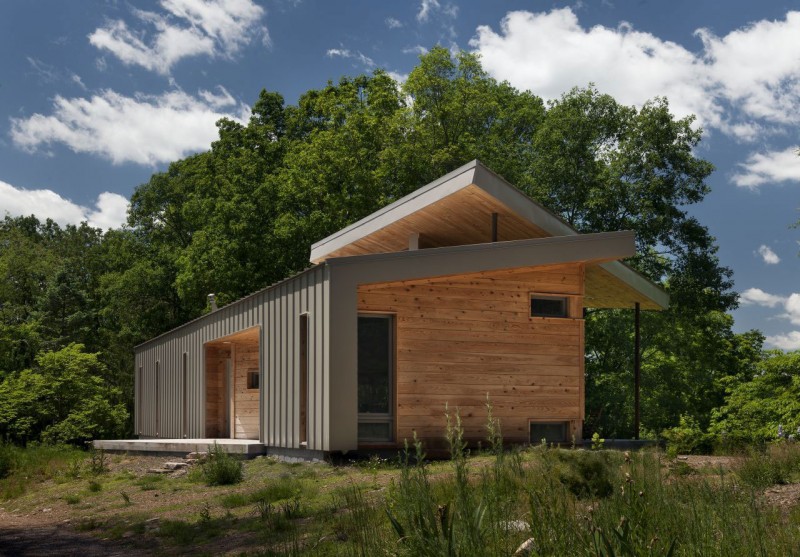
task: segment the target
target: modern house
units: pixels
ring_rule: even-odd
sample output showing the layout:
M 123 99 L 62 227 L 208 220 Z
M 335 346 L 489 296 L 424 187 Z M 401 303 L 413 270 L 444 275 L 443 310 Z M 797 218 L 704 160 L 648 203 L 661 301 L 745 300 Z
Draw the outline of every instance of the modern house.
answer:
M 439 444 L 445 430 L 445 407 L 460 413 L 467 439 L 485 438 L 487 393 L 508 442 L 580 440 L 584 410 L 584 307 L 662 309 L 669 303 L 666 293 L 620 261 L 635 254 L 634 234 L 628 230 L 582 235 L 476 160 L 311 246 L 311 268 L 137 346 L 135 357 L 135 429 L 141 439 L 250 439 L 266 451 L 308 455 L 400 446 L 415 434 L 429 444 Z

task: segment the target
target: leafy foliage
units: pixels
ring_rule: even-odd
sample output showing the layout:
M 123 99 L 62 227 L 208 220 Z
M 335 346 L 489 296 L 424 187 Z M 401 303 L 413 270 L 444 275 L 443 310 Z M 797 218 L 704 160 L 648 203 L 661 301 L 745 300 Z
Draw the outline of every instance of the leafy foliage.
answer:
M 777 351 L 770 351 L 765 354 L 765 358 L 758 363 L 757 370 L 750 380 L 728 385 L 728 396 L 723 405 L 713 411 L 711 431 L 719 436 L 726 436 L 753 441 L 762 441 L 776 439 L 779 424 L 788 432 L 797 435 L 800 431 L 800 352 L 784 353 Z
M 11 374 L 0 386 L 0 400 L 4 401 L 0 409 L 0 436 L 22 444 L 38 438 L 49 442 L 78 444 L 93 439 L 118 434 L 123 431 L 128 415 L 124 406 L 120 401 L 120 390 L 105 386 L 103 380 L 106 370 L 98 359 L 98 354 L 85 354 L 83 345 L 71 344 L 59 351 L 43 353 L 37 356 L 34 368 Z

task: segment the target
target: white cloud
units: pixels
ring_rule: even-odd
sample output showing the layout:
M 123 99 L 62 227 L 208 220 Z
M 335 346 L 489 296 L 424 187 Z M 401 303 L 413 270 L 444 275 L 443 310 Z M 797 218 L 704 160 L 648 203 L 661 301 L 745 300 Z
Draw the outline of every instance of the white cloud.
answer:
M 34 215 L 41 220 L 49 218 L 61 225 L 72 224 L 77 225 L 84 221 L 88 222 L 90 226 L 106 229 L 120 227 L 125 223 L 127 215 L 128 201 L 125 197 L 115 193 L 105 192 L 101 193 L 92 208 L 80 206 L 49 189 L 30 190 L 16 187 L 0 180 L 0 207 L 11 216 L 25 216 Z
M 780 316 L 790 320 L 793 325 L 800 325 L 800 293 L 793 293 L 785 300 L 784 304 L 785 314 Z
M 326 55 L 331 58 L 336 57 L 354 59 L 358 61 L 367 68 L 372 68 L 376 66 L 375 62 L 369 57 L 358 51 L 353 51 L 343 48 L 333 48 L 327 50 Z
M 219 88 L 217 94 L 201 90 L 197 98 L 182 91 L 171 91 L 158 96 L 144 95 L 125 96 L 108 89 L 88 98 L 67 98 L 56 96 L 51 115 L 35 114 L 29 117 L 11 119 L 11 137 L 17 146 L 30 152 L 55 143 L 64 144 L 75 152 L 97 154 L 117 164 L 127 162 L 150 165 L 176 160 L 190 153 L 207 149 L 217 137 L 216 121 L 225 116 L 242 122 L 250 115 L 246 105 L 238 104 L 225 89 Z
M 419 23 L 424 23 L 428 22 L 433 14 L 439 13 L 450 19 L 456 18 L 458 13 L 458 6 L 453 3 L 448 2 L 443 4 L 438 1 L 440 0 L 422 0 L 417 13 L 416 18 Z
M 402 22 L 401 22 L 397 19 L 393 17 L 389 17 L 385 19 L 385 23 L 389 29 L 393 29 L 402 28 L 403 26 Z
M 416 17 L 417 20 L 422 23 L 427 22 L 430 17 L 432 11 L 440 8 L 439 0 L 422 0 L 419 10 Z
M 99 49 L 109 51 L 127 65 L 137 65 L 149 70 L 167 75 L 174 64 L 184 58 L 199 55 L 232 57 L 253 40 L 259 38 L 268 46 L 269 35 L 266 27 L 261 24 L 266 11 L 251 0 L 161 0 L 160 4 L 165 12 L 158 13 L 140 10 L 132 10 L 139 24 L 154 29 L 149 34 L 143 30 L 133 29 L 122 19 L 108 21 L 104 26 L 95 30 L 88 37 L 91 44 Z
M 743 170 L 732 177 L 733 182 L 738 186 L 754 189 L 767 183 L 790 182 L 788 181 L 800 182 L 800 155 L 797 147 L 791 147 L 781 151 L 772 151 L 764 153 L 755 153 L 750 155 L 746 162 L 738 164 Z
M 754 304 L 772 308 L 784 303 L 785 303 L 786 298 L 768 293 L 758 288 L 749 288 L 740 294 L 740 300 L 743 304 L 748 305 Z
M 74 73 L 72 73 L 70 78 L 73 83 L 79 86 L 82 90 L 87 91 L 88 89 L 82 80 L 82 78 L 78 75 Z
M 555 99 L 575 86 L 584 86 L 591 82 L 623 103 L 641 106 L 646 101 L 656 96 L 666 96 L 676 116 L 697 115 L 700 125 L 714 127 L 741 140 L 752 140 L 776 131 L 776 127 L 800 124 L 800 57 L 800 12 L 788 12 L 784 20 L 758 22 L 719 38 L 706 28 L 696 31 L 704 49 L 697 54 L 678 44 L 635 29 L 624 21 L 615 28 L 600 25 L 584 28 L 571 8 L 563 8 L 544 13 L 521 11 L 509 12 L 502 21 L 499 33 L 487 26 L 480 26 L 470 44 L 481 55 L 484 67 L 493 76 L 549 99 Z
M 26 58 L 33 71 L 39 78 L 42 83 L 52 83 L 59 79 L 59 73 L 55 68 L 55 67 L 35 58 L 28 56 Z
M 409 73 L 403 73 L 392 71 L 387 71 L 387 73 L 398 85 L 402 85 L 408 79 Z
M 420 45 L 413 46 L 402 49 L 403 54 L 413 54 L 422 55 L 428 53 L 428 49 Z
M 793 325 L 800 326 L 800 293 L 793 293 L 788 296 L 783 296 L 771 294 L 757 288 L 751 288 L 741 293 L 740 298 L 741 302 L 746 305 L 754 304 L 766 307 L 773 308 L 780 306 L 784 312 L 776 316 L 787 320 Z M 779 334 L 766 337 L 767 342 L 774 346 L 786 350 L 800 349 L 800 331 L 792 331 L 786 334 Z
M 781 334 L 770 336 L 766 336 L 766 342 L 778 348 L 789 351 L 800 350 L 800 331 L 792 331 L 786 334 Z
M 758 248 L 757 252 L 762 258 L 765 263 L 772 265 L 777 264 L 781 261 L 779 257 L 768 245 L 762 245 Z

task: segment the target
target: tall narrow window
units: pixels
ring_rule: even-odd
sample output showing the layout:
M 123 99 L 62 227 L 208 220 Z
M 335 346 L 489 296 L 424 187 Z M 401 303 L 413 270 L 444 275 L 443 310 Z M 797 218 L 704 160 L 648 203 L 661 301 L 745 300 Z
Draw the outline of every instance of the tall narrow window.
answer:
M 359 415 L 358 432 L 359 442 L 384 442 L 393 440 L 394 397 L 393 384 L 394 347 L 394 323 L 391 315 L 359 315 L 358 320 L 358 411 Z
M 159 364 L 158 360 L 155 364 L 155 436 L 159 438 L 160 424 L 160 418 L 159 385 Z
M 307 312 L 299 316 L 299 371 L 300 377 L 299 426 L 300 446 L 307 447 L 308 440 L 308 380 L 309 368 L 308 364 L 309 360 L 308 353 L 308 327 L 309 321 Z
M 143 388 L 142 384 L 143 378 L 142 366 L 139 366 L 136 381 L 137 392 L 136 397 L 136 430 L 138 435 L 142 435 L 142 396 Z
M 182 385 L 183 389 L 182 404 L 182 434 L 183 438 L 187 438 L 188 434 L 188 379 L 187 358 L 187 354 L 185 351 L 182 355 Z

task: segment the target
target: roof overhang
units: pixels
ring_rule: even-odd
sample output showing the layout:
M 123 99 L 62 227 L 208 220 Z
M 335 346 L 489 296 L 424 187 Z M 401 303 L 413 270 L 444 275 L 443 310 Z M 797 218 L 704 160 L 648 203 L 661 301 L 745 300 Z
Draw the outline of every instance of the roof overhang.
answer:
M 448 245 L 446 231 L 456 225 L 464 238 L 459 238 L 459 243 L 481 243 L 489 241 L 491 212 L 501 213 L 500 239 L 510 240 L 537 237 L 572 235 L 577 233 L 573 228 L 542 206 L 532 200 L 478 161 L 474 160 L 385 207 L 312 245 L 310 258 L 313 263 L 318 263 L 330 257 L 359 254 L 359 244 L 367 244 L 373 253 L 376 241 L 386 242 L 385 238 L 377 239 L 382 233 L 396 243 L 386 245 L 385 252 L 400 251 L 408 243 L 408 232 L 416 232 L 438 241 L 440 245 Z M 468 215 L 464 213 L 467 204 L 479 207 L 483 211 L 474 211 Z M 480 223 L 475 221 L 479 212 L 486 216 Z M 443 205 L 444 210 L 436 210 Z
M 580 234 L 567 223 L 476 160 L 474 160 L 370 215 L 314 244 L 311 250 L 311 261 L 315 263 L 326 261 L 336 265 L 366 260 L 377 261 L 381 257 L 388 259 L 410 257 L 415 263 L 452 249 L 459 253 L 477 254 L 484 250 L 498 250 L 500 245 L 538 245 L 523 243 L 543 239 L 597 237 L 597 234 Z M 594 259 L 579 259 L 587 262 L 585 306 L 598 308 L 631 307 L 638 302 L 643 309 L 666 309 L 670 299 L 662 289 L 618 260 L 636 254 L 632 251 L 625 255 L 604 260 Z M 408 251 L 409 235 L 415 233 L 426 239 L 427 249 Z M 491 243 L 491 216 L 494 212 L 499 215 L 498 242 Z

